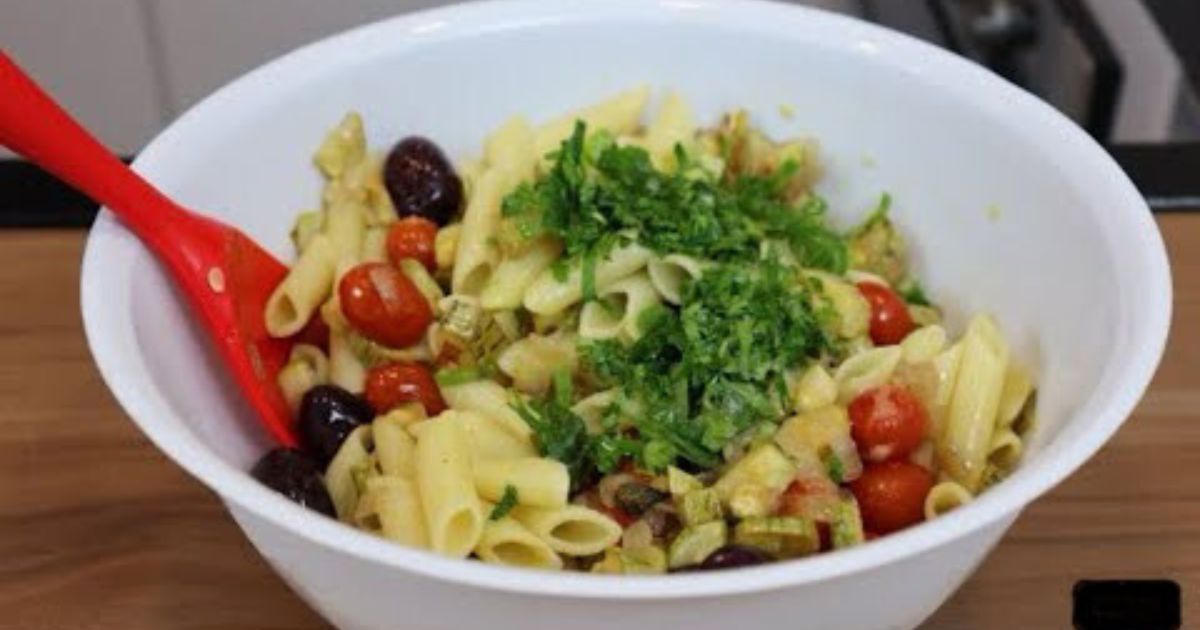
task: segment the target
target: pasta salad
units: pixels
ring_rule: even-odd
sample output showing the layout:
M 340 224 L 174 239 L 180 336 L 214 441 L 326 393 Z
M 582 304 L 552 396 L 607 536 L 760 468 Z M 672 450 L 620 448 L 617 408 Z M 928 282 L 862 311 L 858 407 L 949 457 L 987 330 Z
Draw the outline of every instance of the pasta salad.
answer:
M 300 214 L 291 233 L 299 257 L 268 303 L 264 317 L 271 334 L 296 341 L 278 383 L 296 413 L 301 449 L 273 449 L 251 471 L 259 480 L 305 506 L 402 544 L 501 565 L 620 574 L 659 573 L 744 566 L 858 545 L 952 510 L 1004 477 L 1016 465 L 1032 415 L 1033 383 L 990 316 L 975 315 L 956 339 L 908 269 L 906 242 L 889 217 L 889 197 L 848 233 L 833 228 L 814 186 L 822 176 L 818 145 L 811 140 L 772 141 L 752 125 L 746 111 L 731 111 L 712 127 L 699 127 L 687 102 L 670 92 L 643 125 L 650 90 L 640 87 L 538 126 L 514 117 L 485 140 L 482 153 L 455 166 L 431 140 L 404 138 L 385 154 L 368 150 L 362 119 L 352 112 L 325 138 L 314 158 L 326 181 L 319 209 Z

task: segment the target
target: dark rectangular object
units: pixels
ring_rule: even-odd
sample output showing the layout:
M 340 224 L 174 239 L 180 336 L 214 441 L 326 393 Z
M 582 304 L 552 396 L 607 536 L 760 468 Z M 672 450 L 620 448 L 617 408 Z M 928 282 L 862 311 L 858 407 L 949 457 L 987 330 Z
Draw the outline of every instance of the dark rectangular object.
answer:
M 1072 622 L 1076 630 L 1177 630 L 1182 626 L 1181 611 L 1181 590 L 1176 582 L 1168 580 L 1121 580 L 1099 581 L 1085 580 L 1077 583 L 1073 590 L 1074 604 Z
M 98 208 L 97 204 L 38 167 L 25 161 L 0 159 L 0 228 L 54 227 L 58 228 L 87 227 L 94 221 Z

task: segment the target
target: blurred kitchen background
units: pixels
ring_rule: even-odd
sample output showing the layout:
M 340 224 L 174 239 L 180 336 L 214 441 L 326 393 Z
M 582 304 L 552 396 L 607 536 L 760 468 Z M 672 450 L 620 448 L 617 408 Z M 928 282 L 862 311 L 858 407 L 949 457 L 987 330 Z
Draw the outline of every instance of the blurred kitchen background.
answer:
M 130 156 L 162 127 L 210 91 L 243 72 L 290 49 L 354 25 L 440 4 L 441 0 L 0 0 L 0 44 L 117 151 Z M 876 21 L 954 50 L 979 61 L 1051 102 L 1107 145 L 1135 145 L 1131 160 L 1140 160 L 1146 147 L 1177 147 L 1200 139 L 1200 109 L 1194 88 L 1200 81 L 1200 0 L 792 0 Z

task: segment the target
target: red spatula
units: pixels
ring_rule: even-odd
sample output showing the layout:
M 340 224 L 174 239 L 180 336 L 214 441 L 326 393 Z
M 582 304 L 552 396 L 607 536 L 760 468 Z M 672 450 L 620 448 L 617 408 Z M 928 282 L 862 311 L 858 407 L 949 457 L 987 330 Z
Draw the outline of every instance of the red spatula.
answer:
M 113 155 L 51 99 L 4 52 L 0 50 L 0 144 L 24 156 L 111 210 L 154 252 L 189 299 L 229 370 L 258 416 L 273 436 L 289 447 L 296 444 L 294 422 L 276 383 L 276 375 L 286 360 L 291 342 L 270 337 L 265 329 L 264 304 L 288 269 L 237 229 L 192 212 L 171 201 Z

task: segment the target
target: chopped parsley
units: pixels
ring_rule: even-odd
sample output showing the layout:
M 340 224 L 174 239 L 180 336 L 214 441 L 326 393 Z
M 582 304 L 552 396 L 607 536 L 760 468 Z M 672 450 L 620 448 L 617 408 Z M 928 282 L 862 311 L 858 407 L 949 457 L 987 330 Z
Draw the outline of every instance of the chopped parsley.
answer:
M 540 452 L 567 465 L 575 491 L 595 472 L 608 473 L 629 459 L 654 472 L 682 460 L 705 469 L 720 465 L 722 449 L 738 436 L 778 419 L 788 408 L 786 373 L 839 351 L 831 330 L 836 316 L 800 270 L 809 267 L 843 274 L 851 262 L 849 240 L 826 225 L 826 202 L 811 193 L 793 202 L 787 191 L 798 166 L 789 160 L 767 174 L 718 175 L 705 168 L 679 145 L 674 151 L 678 168 L 670 172 L 656 169 L 644 148 L 620 145 L 605 130 L 589 134 L 583 122 L 577 122 L 573 132 L 550 157 L 550 167 L 537 181 L 522 184 L 503 200 L 503 214 L 509 231 L 527 239 L 549 234 L 563 242 L 565 256 L 552 267 L 557 278 L 565 280 L 569 264 L 579 265 L 583 300 L 596 300 L 595 267 L 615 246 L 634 241 L 660 254 L 686 254 L 712 263 L 701 277 L 685 284 L 680 306 L 654 306 L 639 314 L 643 334 L 632 343 L 609 339 L 579 344 L 588 387 L 619 387 L 618 401 L 602 416 L 600 433 L 590 436 L 583 420 L 571 410 L 572 382 L 565 372 L 557 378 L 550 396 L 513 405 L 531 427 Z
M 721 264 L 686 286 L 681 309 L 652 308 L 641 314 L 644 334 L 630 346 L 611 339 L 582 344 L 582 355 L 591 372 L 604 385 L 620 386 L 639 412 L 629 414 L 644 445 L 641 463 L 650 470 L 661 470 L 680 457 L 704 468 L 719 464 L 721 449 L 735 436 L 760 423 L 777 419 L 787 407 L 784 373 L 835 348 L 823 322 L 832 314 L 815 309 L 808 287 L 799 279 L 797 270 L 769 258 L 756 265 Z
M 844 465 L 840 458 L 835 454 L 830 454 L 829 460 L 826 464 L 827 471 L 830 478 L 834 483 L 841 484 L 845 479 L 845 472 Z
M 508 515 L 511 510 L 517 506 L 519 499 L 517 489 L 509 483 L 505 488 L 500 500 L 495 505 L 488 518 L 491 521 L 497 521 Z
M 535 182 L 522 184 L 503 200 L 503 215 L 517 224 L 519 233 L 528 239 L 543 233 L 563 239 L 566 260 L 580 260 L 584 300 L 594 299 L 594 270 L 596 262 L 622 241 L 634 240 L 656 252 L 685 254 L 719 262 L 753 262 L 761 258 L 764 241 L 782 248 L 800 265 L 840 273 L 846 270 L 850 256 L 845 240 L 825 224 L 825 201 L 811 194 L 796 206 L 785 201 L 785 189 L 797 166 L 789 161 L 769 176 L 751 175 L 723 178 L 707 172 L 678 145 L 675 151 L 679 168 L 674 172 L 656 171 L 647 152 L 638 146 L 619 146 L 605 130 L 588 135 L 585 124 L 578 121 L 572 134 L 551 157 L 554 161 L 546 174 Z M 558 267 L 559 278 L 563 276 L 566 267 Z

